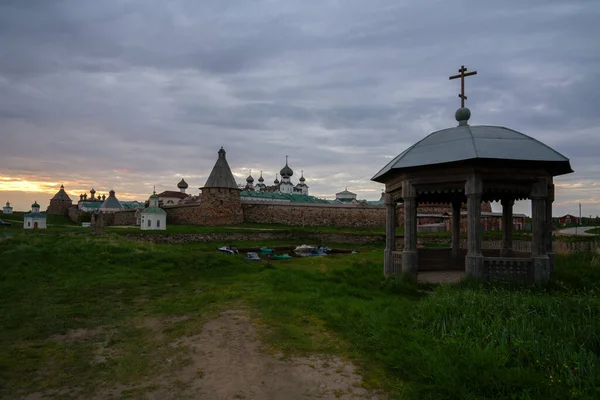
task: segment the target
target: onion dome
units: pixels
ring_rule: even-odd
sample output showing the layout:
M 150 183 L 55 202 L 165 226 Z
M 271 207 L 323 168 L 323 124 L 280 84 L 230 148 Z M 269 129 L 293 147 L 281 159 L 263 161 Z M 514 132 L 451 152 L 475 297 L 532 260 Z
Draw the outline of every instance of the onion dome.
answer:
M 40 206 L 37 202 L 36 200 L 31 206 L 33 208 L 40 208 Z
M 246 182 L 250 184 L 254 182 L 254 179 L 251 174 L 251 169 L 250 171 L 250 175 L 246 178 Z
M 264 179 L 262 175 L 262 171 L 261 170 L 260 176 L 258 180 L 258 182 L 263 183 L 264 181 Z
M 299 181 L 303 183 L 305 182 L 305 179 L 303 175 L 303 171 L 301 172 L 301 176 L 299 180 Z
M 90 191 L 90 192 L 92 195 L 96 193 L 95 189 L 93 187 Z
M 286 156 L 286 165 L 281 169 L 280 174 L 282 177 L 283 178 L 288 178 L 292 176 L 293 176 L 293 171 L 288 165 L 288 156 Z
M 276 173 L 276 177 L 274 181 L 274 184 L 277 185 L 279 184 L 278 176 Z
M 178 188 L 181 189 L 187 189 L 189 186 L 185 181 L 183 178 L 182 179 L 177 185 Z

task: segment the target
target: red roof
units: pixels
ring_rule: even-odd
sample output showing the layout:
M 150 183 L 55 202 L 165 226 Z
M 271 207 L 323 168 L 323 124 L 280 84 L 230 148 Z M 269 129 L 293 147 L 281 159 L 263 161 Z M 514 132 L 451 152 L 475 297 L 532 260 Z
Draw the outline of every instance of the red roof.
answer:
M 159 198 L 164 197 L 172 197 L 182 199 L 186 198 L 189 196 L 188 194 L 176 191 L 162 191 L 164 192 L 158 194 L 158 196 Z

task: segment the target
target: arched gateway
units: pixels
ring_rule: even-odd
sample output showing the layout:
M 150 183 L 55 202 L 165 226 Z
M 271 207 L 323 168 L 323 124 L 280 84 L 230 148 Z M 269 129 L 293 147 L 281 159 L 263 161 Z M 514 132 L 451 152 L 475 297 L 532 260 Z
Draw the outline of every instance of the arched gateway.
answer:
M 554 193 L 553 177 L 573 172 L 568 159 L 548 146 L 519 132 L 499 126 L 472 126 L 468 124 L 471 112 L 468 108 L 462 107 L 455 113 L 458 126 L 432 133 L 400 154 L 375 175 L 372 180 L 385 184 L 385 203 L 387 207 L 386 240 L 384 271 L 386 276 L 407 272 L 416 275 L 427 259 L 446 259 L 445 267 L 450 270 L 464 267 L 467 275 L 488 280 L 514 278 L 540 283 L 547 281 L 554 267 L 554 254 L 552 250 L 552 229 L 551 222 Z M 417 207 L 419 203 L 435 203 L 452 204 L 452 249 L 417 249 Z M 518 252 L 512 250 L 512 211 L 514 200 L 530 199 L 532 204 L 532 240 L 530 253 Z M 481 205 L 483 201 L 501 201 L 503 210 L 502 223 L 503 235 L 502 250 L 482 250 Z M 396 206 L 398 202 L 404 203 L 404 250 L 397 251 L 395 234 Z M 467 202 L 467 249 L 460 249 L 460 207 Z M 464 79 L 466 69 L 462 67 L 458 76 Z M 464 103 L 464 80 L 460 97 Z

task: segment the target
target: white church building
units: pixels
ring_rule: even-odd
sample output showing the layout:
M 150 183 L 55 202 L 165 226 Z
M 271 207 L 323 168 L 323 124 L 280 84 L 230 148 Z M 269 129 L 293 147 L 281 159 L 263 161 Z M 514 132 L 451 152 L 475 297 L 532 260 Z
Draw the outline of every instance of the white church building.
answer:
M 245 186 L 241 190 L 260 192 L 267 192 L 285 194 L 296 194 L 309 195 L 309 188 L 307 184 L 302 171 L 302 173 L 298 184 L 294 185 L 291 179 L 294 173 L 288 164 L 288 156 L 286 156 L 286 162 L 284 167 L 280 170 L 281 180 L 280 182 L 277 176 L 277 174 L 272 186 L 268 186 L 264 183 L 264 179 L 262 175 L 262 170 L 258 180 L 258 184 L 254 185 L 254 179 L 251 174 L 247 177 Z
M 46 214 L 40 212 L 40 206 L 36 201 L 31 207 L 31 212 L 24 214 L 24 222 L 23 229 L 46 229 Z
M 3 214 L 12 214 L 13 212 L 13 208 L 11 206 L 9 201 L 8 200 L 6 204 L 3 208 Z
M 156 194 L 156 191 L 149 198 L 149 206 L 141 212 L 141 217 L 140 226 L 141 230 L 166 230 L 166 219 L 167 215 L 165 211 L 159 207 L 159 198 Z

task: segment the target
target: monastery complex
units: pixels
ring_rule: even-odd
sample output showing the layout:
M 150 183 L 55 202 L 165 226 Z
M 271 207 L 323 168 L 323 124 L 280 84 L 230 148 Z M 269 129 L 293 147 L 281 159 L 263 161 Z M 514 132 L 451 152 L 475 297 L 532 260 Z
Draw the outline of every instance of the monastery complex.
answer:
M 245 186 L 237 184 L 227 160 L 225 149 L 221 148 L 217 154 L 217 159 L 209 177 L 198 195 L 188 193 L 189 184 L 183 179 L 177 183 L 177 191 L 168 190 L 151 196 L 152 205 L 137 201 L 120 201 L 113 189 L 107 195 L 98 196 L 93 188 L 88 194 L 80 194 L 78 202 L 74 204 L 62 185 L 50 202 L 47 212 L 51 214 L 68 215 L 73 221 L 80 222 L 86 215 L 102 213 L 104 225 L 137 225 L 145 229 L 165 229 L 167 224 L 212 225 L 225 225 L 243 223 L 268 223 L 290 225 L 359 227 L 370 227 L 385 226 L 386 210 L 383 197 L 376 201 L 358 200 L 356 194 L 346 189 L 337 193 L 335 200 L 326 200 L 309 195 L 309 187 L 302 172 L 297 184 L 292 181 L 294 172 L 287 162 L 272 184 L 267 186 L 261 172 L 256 185 L 251 174 L 247 177 Z M 448 231 L 453 209 L 450 204 L 432 204 L 420 204 L 418 215 L 420 231 Z M 492 213 L 490 202 L 482 203 L 482 222 L 484 230 L 501 230 L 501 213 Z M 148 227 L 147 209 L 163 210 L 165 221 L 159 226 Z M 525 227 L 525 215 L 515 215 L 514 229 L 519 230 Z M 403 224 L 403 207 L 399 205 L 396 213 L 398 226 Z M 461 210 L 464 230 L 466 228 L 466 207 Z

